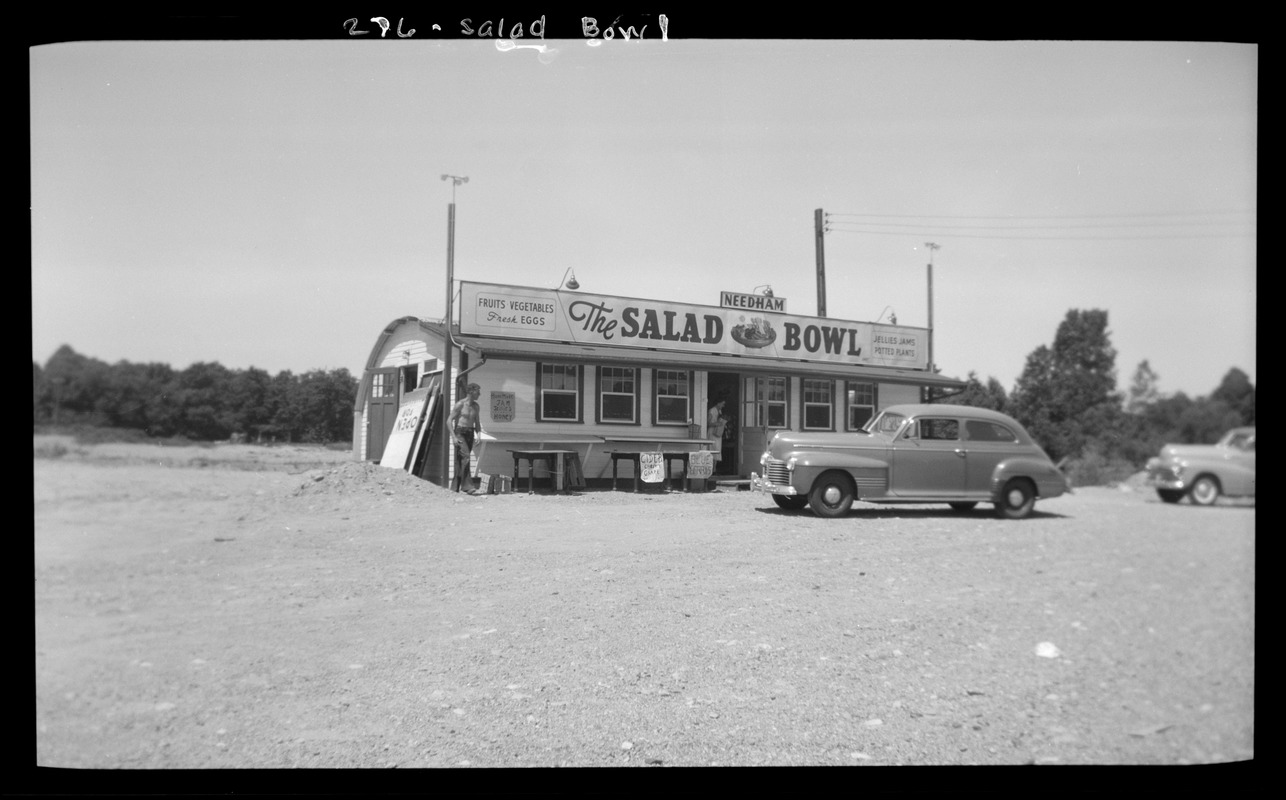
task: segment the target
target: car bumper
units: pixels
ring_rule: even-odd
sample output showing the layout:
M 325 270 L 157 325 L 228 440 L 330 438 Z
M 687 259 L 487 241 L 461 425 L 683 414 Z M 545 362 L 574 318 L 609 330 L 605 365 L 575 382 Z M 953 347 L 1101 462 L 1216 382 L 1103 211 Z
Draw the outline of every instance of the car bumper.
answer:
M 1176 474 L 1178 470 L 1174 467 L 1160 464 L 1154 462 L 1147 465 L 1146 485 L 1151 488 L 1173 490 L 1185 490 L 1190 487 L 1181 475 Z
M 798 494 L 797 490 L 791 485 L 774 484 L 765 477 L 761 477 L 756 473 L 751 471 L 750 478 L 750 487 L 752 491 L 787 496 L 794 496 Z
M 1178 478 L 1161 476 L 1149 476 L 1146 481 L 1146 485 L 1151 488 L 1182 491 L 1187 490 L 1188 486 L 1184 480 Z

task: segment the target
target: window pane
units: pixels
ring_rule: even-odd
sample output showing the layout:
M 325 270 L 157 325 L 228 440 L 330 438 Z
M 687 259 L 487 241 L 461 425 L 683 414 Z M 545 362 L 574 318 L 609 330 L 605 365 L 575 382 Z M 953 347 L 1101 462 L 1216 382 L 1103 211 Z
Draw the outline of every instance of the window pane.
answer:
M 784 405 L 772 404 L 767 407 L 767 412 L 768 418 L 767 425 L 770 427 L 779 427 L 784 428 L 786 425 L 786 409 Z
M 849 412 L 849 427 L 855 430 L 860 428 L 866 424 L 872 417 L 873 413 L 872 409 L 864 407 L 850 407 Z
M 627 395 L 603 395 L 602 400 L 602 416 L 603 420 L 634 421 L 634 397 Z
M 558 393 L 546 391 L 542 394 L 543 409 L 542 416 L 547 419 L 559 419 L 576 420 L 576 395 L 567 393 Z
M 819 405 L 811 405 L 805 407 L 805 427 L 814 428 L 830 428 L 831 410 L 829 406 Z
M 676 398 L 658 397 L 657 402 L 657 421 L 672 422 L 685 422 L 689 419 L 688 402 L 686 398 Z
M 923 419 L 921 423 L 921 438 L 935 440 L 953 440 L 958 439 L 958 424 L 956 420 L 948 419 Z

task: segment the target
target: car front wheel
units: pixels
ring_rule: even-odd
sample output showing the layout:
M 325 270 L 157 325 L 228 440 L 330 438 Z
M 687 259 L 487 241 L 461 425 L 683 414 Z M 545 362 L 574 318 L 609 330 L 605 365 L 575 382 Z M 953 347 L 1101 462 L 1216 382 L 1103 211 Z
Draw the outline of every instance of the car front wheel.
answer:
M 841 517 L 848 512 L 855 498 L 855 490 L 851 480 L 846 474 L 838 472 L 828 472 L 819 477 L 808 494 L 808 504 L 817 515 L 829 518 Z
M 773 494 L 772 498 L 776 505 L 781 508 L 787 510 L 799 510 L 808 504 L 808 498 L 803 496 L 793 496 L 779 495 Z
M 1034 508 L 1035 500 L 1035 491 L 1030 481 L 1026 479 L 1016 478 L 1010 480 L 1005 486 L 996 504 L 996 510 L 999 516 L 1009 519 L 1020 519 L 1029 515 Z
M 1206 506 L 1214 504 L 1220 493 L 1220 486 L 1217 480 L 1210 476 L 1204 475 L 1195 480 L 1188 493 L 1194 504 Z

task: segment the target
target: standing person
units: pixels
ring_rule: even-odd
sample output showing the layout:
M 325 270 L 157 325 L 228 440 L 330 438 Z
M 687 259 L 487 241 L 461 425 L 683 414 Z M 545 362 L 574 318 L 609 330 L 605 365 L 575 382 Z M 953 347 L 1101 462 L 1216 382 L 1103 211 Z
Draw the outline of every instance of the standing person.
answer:
M 726 400 L 719 400 L 708 410 L 708 419 L 709 435 L 715 439 L 722 439 L 728 420 L 723 411 Z
M 466 389 L 467 397 L 455 403 L 448 420 L 449 431 L 456 448 L 456 459 L 457 491 L 473 492 L 474 488 L 470 471 L 470 456 L 474 443 L 476 434 L 481 431 L 479 397 L 482 389 L 475 383 L 470 383 Z

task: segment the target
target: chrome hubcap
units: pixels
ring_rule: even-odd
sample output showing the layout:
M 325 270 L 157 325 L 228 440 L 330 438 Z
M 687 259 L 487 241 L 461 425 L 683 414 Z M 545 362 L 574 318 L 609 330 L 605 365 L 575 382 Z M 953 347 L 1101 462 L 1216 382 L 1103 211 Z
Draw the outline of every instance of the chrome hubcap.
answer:
M 835 505 L 840 501 L 841 493 L 837 487 L 829 486 L 824 491 L 822 496 L 825 503 L 829 505 Z
M 1023 494 L 1020 490 L 1011 490 L 1008 496 L 1008 501 L 1011 507 L 1019 507 L 1023 502 Z

